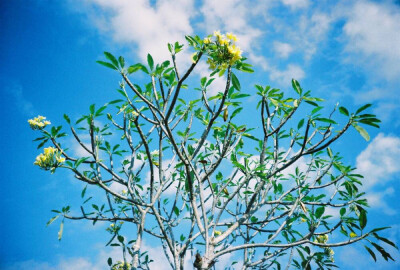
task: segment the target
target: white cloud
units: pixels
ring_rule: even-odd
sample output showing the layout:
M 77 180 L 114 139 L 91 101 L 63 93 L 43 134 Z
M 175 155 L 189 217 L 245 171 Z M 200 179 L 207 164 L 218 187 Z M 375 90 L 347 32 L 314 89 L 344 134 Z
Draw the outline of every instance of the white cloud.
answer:
M 273 44 L 273 47 L 275 51 L 278 55 L 279 57 L 284 58 L 288 58 L 288 56 L 292 53 L 293 49 L 291 45 L 290 44 L 277 41 L 276 40 Z
M 367 148 L 358 155 L 356 164 L 357 170 L 360 174 L 364 175 L 363 188 L 368 191 L 366 196 L 371 206 L 382 208 L 386 214 L 391 215 L 395 214 L 394 210 L 385 202 L 385 198 L 392 195 L 395 190 L 391 187 L 387 188 L 383 191 L 376 191 L 375 188 L 384 188 L 388 182 L 394 180 L 396 175 L 400 170 L 398 163 L 400 159 L 400 138 L 395 136 L 387 135 L 386 137 L 382 132 L 367 146 Z
M 348 11 L 347 20 L 343 28 L 344 33 L 347 37 L 346 46 L 346 50 L 354 55 L 349 61 L 358 63 L 366 67 L 377 75 L 383 76 L 383 78 L 390 80 L 399 78 L 400 70 L 400 36 L 399 32 L 400 20 L 400 9 L 397 5 L 391 4 L 387 1 L 383 3 L 366 1 L 359 1 Z
M 299 23 L 299 28 L 294 30 L 296 31 L 291 34 L 294 34 L 295 41 L 303 52 L 306 59 L 310 59 L 317 51 L 319 44 L 325 40 L 328 33 L 331 27 L 333 19 L 330 15 L 316 11 L 315 13 L 310 16 L 306 15 L 302 16 Z M 295 32 L 298 31 L 298 33 Z
M 89 269 L 96 270 L 104 270 L 109 269 L 106 264 L 105 257 L 102 258 L 103 262 L 95 263 L 90 262 L 87 258 L 75 258 L 61 259 L 56 265 L 45 262 L 40 262 L 33 260 L 25 261 L 12 264 L 14 265 L 6 266 L 4 270 L 85 270 Z
M 310 4 L 309 1 L 310 0 L 282 0 L 282 3 L 287 6 L 288 6 L 293 9 L 302 8 L 306 8 Z
M 290 43 L 293 50 L 302 53 L 305 60 L 310 60 L 318 51 L 321 44 L 327 40 L 327 36 L 336 17 L 326 12 L 323 12 L 316 8 L 314 9 L 307 9 L 297 15 L 295 19 L 289 20 L 285 17 L 284 19 L 277 17 L 273 19 L 271 25 L 275 30 L 279 38 L 284 38 L 289 43 Z
M 334 249 L 335 252 L 338 251 L 335 257 L 339 259 L 339 265 L 346 269 L 361 270 L 372 270 L 397 269 L 399 264 L 398 260 L 394 262 L 392 261 L 385 262 L 381 256 L 380 256 L 378 251 L 371 247 L 374 251 L 377 257 L 377 263 L 373 263 L 373 259 L 365 249 L 360 245 L 356 246 L 350 245 L 352 246 L 345 246 L 338 249 Z M 384 244 L 385 250 L 389 252 L 392 256 L 392 257 L 396 259 L 399 253 L 399 251 Z
M 136 55 L 145 60 L 148 53 L 152 54 L 154 60 L 159 62 L 170 58 L 167 48 L 167 43 L 171 43 L 177 41 L 183 42 L 184 36 L 193 32 L 191 25 L 190 20 L 196 13 L 192 1 L 181 0 L 171 1 L 164 0 L 158 1 L 153 5 L 151 1 L 145 0 L 132 1 L 126 0 L 117 0 L 113 1 L 103 0 L 86 0 L 86 5 L 84 9 L 88 17 L 101 33 L 106 34 L 110 34 L 115 42 L 130 45 L 137 46 Z
M 253 54 L 258 48 L 260 44 L 256 41 L 263 35 L 263 31 L 254 26 L 252 22 L 256 16 L 260 16 L 268 10 L 267 5 L 267 1 L 254 2 L 250 3 L 246 1 L 236 0 L 220 0 L 222 1 L 205 0 L 201 9 L 204 19 L 202 23 L 207 33 L 211 33 L 215 30 L 220 30 L 223 32 L 234 32 L 239 38 L 238 44 L 245 53 L 246 54 Z
M 385 214 L 388 215 L 395 215 L 397 210 L 393 209 L 388 203 L 387 204 L 384 198 L 388 198 L 386 197 L 391 196 L 394 194 L 394 188 L 390 187 L 381 192 L 371 192 L 373 191 L 368 192 L 365 196 L 368 201 L 368 202 L 371 207 L 378 208 L 382 209 Z
M 34 108 L 32 103 L 26 99 L 24 95 L 22 86 L 20 84 L 16 83 L 12 83 L 11 85 L 7 85 L 7 82 L 5 88 L 4 86 L 5 92 L 5 93 L 11 96 L 12 96 L 12 100 L 14 104 L 15 108 L 16 108 L 20 111 L 19 112 L 27 116 L 36 116 L 37 114 L 36 110 Z
M 366 177 L 363 184 L 366 188 L 370 188 L 374 186 L 382 186 L 393 179 L 394 174 L 400 172 L 400 168 L 397 163 L 400 159 L 400 138 L 395 136 L 387 135 L 386 137 L 383 133 L 379 133 L 363 152 L 361 152 L 357 158 L 357 164 L 356 166 L 358 171 Z
M 297 65 L 293 64 L 289 64 L 285 70 L 270 69 L 270 79 L 275 81 L 284 86 L 286 86 L 290 85 L 292 79 L 300 80 L 305 77 L 305 73 L 301 67 Z

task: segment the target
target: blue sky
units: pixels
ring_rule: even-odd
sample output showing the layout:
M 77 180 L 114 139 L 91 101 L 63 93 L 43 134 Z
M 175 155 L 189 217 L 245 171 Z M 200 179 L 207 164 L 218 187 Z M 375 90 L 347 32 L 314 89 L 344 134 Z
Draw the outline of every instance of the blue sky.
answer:
M 364 103 L 374 103 L 373 111 L 383 121 L 380 130 L 369 129 L 372 141 L 366 142 L 355 132 L 350 132 L 334 147 L 365 176 L 365 190 L 371 206 L 369 222 L 376 226 L 393 226 L 385 235 L 400 244 L 399 198 L 400 148 L 400 30 L 400 5 L 398 1 L 333 1 L 283 0 L 249 1 L 226 0 L 216 1 L 164 1 L 90 0 L 78 1 L 17 0 L 0 2 L 0 83 L 2 130 L 0 137 L 1 152 L 0 228 L 3 242 L 0 246 L 0 269 L 106 269 L 106 256 L 117 252 L 104 247 L 108 237 L 103 226 L 92 227 L 88 222 L 67 222 L 63 241 L 57 241 L 58 226 L 44 226 L 52 215 L 50 210 L 59 208 L 78 199 L 82 185 L 73 180 L 71 175 L 60 173 L 51 175 L 32 165 L 39 152 L 32 142 L 36 135 L 28 127 L 27 120 L 39 114 L 44 115 L 55 124 L 64 124 L 62 114 L 67 113 L 74 119 L 87 112 L 89 105 L 95 103 L 100 105 L 119 96 L 115 90 L 120 77 L 94 62 L 103 58 L 102 51 L 109 51 L 125 57 L 131 63 L 143 61 L 149 51 L 158 62 L 168 57 L 166 43 L 184 39 L 184 34 L 196 34 L 204 36 L 216 30 L 235 32 L 239 37 L 239 45 L 256 69 L 254 75 L 241 77 L 246 92 L 255 93 L 253 85 L 258 83 L 288 90 L 291 78 L 299 80 L 304 88 L 312 90 L 314 94 L 327 100 L 327 108 L 338 102 L 353 111 Z M 399 262 L 386 264 L 382 258 L 375 264 L 360 244 L 338 250 L 336 259 L 343 269 L 399 269 Z M 190 52 L 184 51 L 178 60 L 183 66 L 189 62 Z M 247 104 L 253 108 L 257 102 L 250 97 Z M 205 64 L 198 71 L 198 75 L 207 71 Z M 398 251 L 393 251 L 394 258 L 400 259 Z M 158 248 L 147 243 L 147 250 Z

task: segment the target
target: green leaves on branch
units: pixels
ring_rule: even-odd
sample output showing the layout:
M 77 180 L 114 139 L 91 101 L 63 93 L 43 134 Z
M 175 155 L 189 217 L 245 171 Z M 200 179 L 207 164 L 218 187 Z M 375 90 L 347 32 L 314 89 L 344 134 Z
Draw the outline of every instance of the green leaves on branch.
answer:
M 140 63 L 136 63 L 138 64 L 133 65 L 128 68 L 128 74 L 131 74 L 140 70 L 146 73 L 147 74 L 149 74 L 149 72 L 147 68 L 142 64 Z
M 237 90 L 239 91 L 241 90 L 241 86 L 239 81 L 235 74 L 233 73 L 231 73 L 232 83 L 233 87 Z
M 339 107 L 339 112 L 344 115 L 347 116 L 349 116 L 349 114 L 348 110 L 344 107 Z
M 371 104 L 366 104 L 359 108 L 356 112 L 354 116 L 352 117 L 353 121 L 352 125 L 360 134 L 366 141 L 370 141 L 370 137 L 367 131 L 359 125 L 360 123 L 378 128 L 379 128 L 379 124 L 381 121 L 375 117 L 377 116 L 373 114 L 359 114 L 368 108 L 372 106 Z
M 149 53 L 147 56 L 147 61 L 151 71 L 155 70 L 154 69 L 154 61 L 151 55 Z
M 352 125 L 360 134 L 366 141 L 369 141 L 370 139 L 370 137 L 367 131 L 363 128 L 355 123 L 352 124 Z
M 168 49 L 170 53 L 174 55 L 180 52 L 180 50 L 181 52 L 184 45 L 179 43 L 180 42 L 176 42 L 173 44 L 168 43 Z
M 292 79 L 292 86 L 295 91 L 300 95 L 302 95 L 303 90 L 302 89 L 298 81 L 294 79 Z
M 123 69 L 125 64 L 125 61 L 123 57 L 121 55 L 117 60 L 115 56 L 108 52 L 104 52 L 105 57 L 111 62 L 99 61 L 95 61 L 98 63 L 106 67 L 116 70 Z

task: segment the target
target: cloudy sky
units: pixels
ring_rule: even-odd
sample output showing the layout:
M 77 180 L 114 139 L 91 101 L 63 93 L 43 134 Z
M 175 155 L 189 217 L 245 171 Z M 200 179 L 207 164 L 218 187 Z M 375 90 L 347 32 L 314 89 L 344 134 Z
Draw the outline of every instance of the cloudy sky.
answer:
M 28 127 L 26 120 L 39 114 L 45 115 L 54 123 L 63 123 L 62 116 L 65 112 L 75 119 L 86 111 L 91 103 L 103 104 L 116 96 L 115 90 L 120 77 L 94 62 L 102 58 L 102 51 L 110 51 L 117 55 L 123 55 L 131 64 L 144 60 L 149 51 L 158 62 L 168 57 L 166 43 L 183 40 L 186 34 L 206 35 L 218 30 L 236 33 L 240 39 L 239 44 L 250 63 L 254 64 L 256 72 L 250 77 L 243 78 L 244 91 L 253 94 L 255 83 L 288 89 L 292 78 L 299 80 L 304 88 L 313 90 L 314 95 L 327 99 L 326 106 L 332 106 L 338 102 L 353 111 L 364 103 L 373 103 L 373 111 L 382 121 L 381 129 L 370 129 L 371 140 L 367 143 L 355 132 L 351 132 L 333 147 L 345 156 L 345 160 L 357 168 L 360 174 L 366 175 L 364 188 L 371 206 L 369 221 L 374 226 L 392 226 L 385 235 L 400 244 L 400 187 L 400 131 L 400 1 L 345 0 L 341 1 L 277 0 L 250 1 L 242 0 L 197 1 L 189 0 L 70 0 L 62 1 L 40 0 L 2 0 L 0 4 L 0 94 L 2 126 L 0 136 L 1 155 L 0 224 L 2 242 L 0 246 L 0 269 L 16 269 L 106 269 L 106 258 L 117 251 L 103 247 L 107 240 L 104 226 L 96 226 L 83 222 L 67 222 L 63 241 L 57 241 L 58 226 L 44 226 L 52 215 L 50 209 L 58 209 L 79 197 L 82 186 L 69 175 L 57 174 L 51 175 L 34 167 L 33 162 L 38 152 L 32 141 L 35 135 Z M 375 264 L 360 244 L 337 251 L 336 261 L 346 269 L 399 269 L 399 263 L 386 264 L 382 258 Z M 178 60 L 183 65 L 189 61 L 189 52 L 183 52 Z M 256 101 L 250 97 L 246 105 L 255 107 Z M 158 247 L 146 243 L 146 249 L 158 251 Z M 206 72 L 206 66 L 200 66 L 197 75 Z M 395 258 L 400 259 L 398 251 L 392 251 Z

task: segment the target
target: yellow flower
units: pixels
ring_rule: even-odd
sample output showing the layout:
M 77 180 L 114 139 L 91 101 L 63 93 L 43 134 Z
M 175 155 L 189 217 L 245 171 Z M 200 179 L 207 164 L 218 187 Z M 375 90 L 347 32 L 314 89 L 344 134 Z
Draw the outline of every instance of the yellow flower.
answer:
M 132 113 L 132 117 L 136 118 L 136 117 L 140 115 L 135 111 L 132 111 L 131 115 Z
M 61 163 L 65 162 L 65 158 L 63 157 L 58 157 L 57 155 L 56 160 L 58 163 Z
M 353 232 L 351 232 L 349 236 L 352 238 L 358 237 L 357 236 L 357 234 Z
M 222 234 L 222 232 L 217 230 L 214 232 L 215 237 L 216 236 L 218 236 Z
M 53 154 L 57 151 L 56 149 L 52 147 L 47 147 L 49 148 L 44 148 L 44 153 L 45 155 L 49 155 Z
M 226 33 L 227 38 L 235 42 L 239 41 L 238 40 L 237 36 L 233 34 L 228 32 L 229 33 Z
M 209 64 L 209 68 L 212 70 L 214 70 L 216 67 L 216 65 L 214 61 L 210 58 L 207 59 L 207 64 Z
M 112 270 L 121 270 L 130 269 L 131 267 L 132 266 L 128 263 L 124 264 L 126 263 L 119 261 L 112 267 Z
M 197 52 L 196 52 L 192 54 L 191 57 L 192 63 L 196 63 L 197 59 Z
M 214 32 L 214 36 L 218 38 L 219 36 L 220 38 L 221 34 L 219 30 L 215 31 Z
M 205 37 L 203 41 L 204 43 L 205 44 L 210 44 L 211 42 L 211 38 L 210 37 L 206 37 L 206 39 Z
M 219 39 L 218 37 L 218 40 L 220 44 L 220 45 L 224 46 L 225 45 L 229 45 L 229 40 L 224 38 L 223 34 Z
M 43 121 L 47 118 L 39 115 L 33 119 L 29 119 L 28 122 L 30 126 L 33 130 L 42 129 L 46 126 L 51 124 L 51 122 L 47 120 L 45 121 Z
M 322 234 L 324 235 L 318 235 L 316 238 L 316 242 L 319 243 L 326 243 L 328 240 L 328 235 L 326 234 Z
M 55 148 L 50 146 L 51 147 L 44 148 L 44 153 L 39 154 L 36 158 L 34 164 L 46 170 L 51 170 L 53 174 L 55 168 L 56 168 L 67 159 L 63 158 L 65 157 L 61 157 L 61 153 L 58 152 L 58 149 Z

